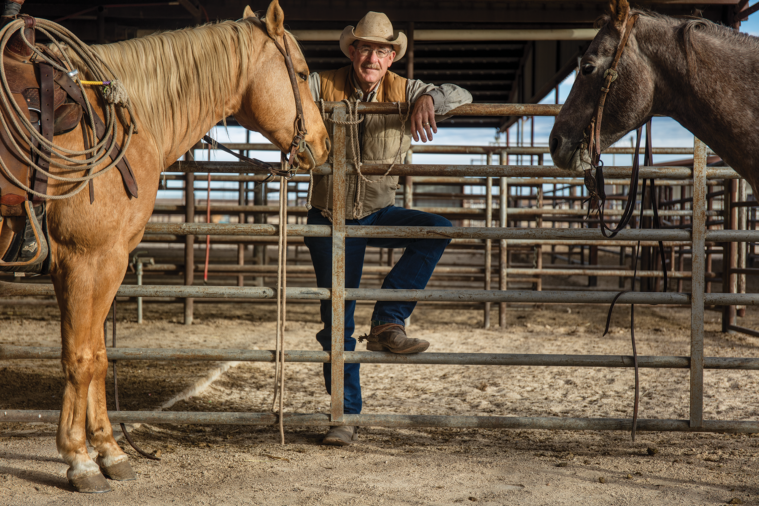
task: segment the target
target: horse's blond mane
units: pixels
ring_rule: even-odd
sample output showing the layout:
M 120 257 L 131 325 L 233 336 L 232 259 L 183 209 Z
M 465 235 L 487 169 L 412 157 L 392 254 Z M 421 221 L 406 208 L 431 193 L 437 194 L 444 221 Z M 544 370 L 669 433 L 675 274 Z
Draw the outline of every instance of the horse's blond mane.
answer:
M 143 129 L 153 137 L 163 159 L 176 145 L 188 141 L 187 137 L 197 126 L 197 118 L 217 116 L 223 113 L 226 100 L 240 91 L 239 87 L 247 73 L 255 31 L 250 22 L 243 21 L 228 21 L 156 34 L 111 44 L 92 46 L 93 50 L 105 61 L 124 84 Z M 163 139 L 166 131 L 174 132 L 173 146 L 163 146 Z M 196 108 L 198 114 L 186 114 L 190 108 Z

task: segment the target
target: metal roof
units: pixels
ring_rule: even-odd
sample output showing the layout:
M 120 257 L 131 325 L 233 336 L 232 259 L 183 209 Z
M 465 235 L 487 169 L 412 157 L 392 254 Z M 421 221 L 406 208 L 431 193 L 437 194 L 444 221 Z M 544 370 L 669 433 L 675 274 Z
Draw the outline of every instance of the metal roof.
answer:
M 512 1 L 508 0 L 466 1 L 281 0 L 286 26 L 300 38 L 310 69 L 314 71 L 332 69 L 349 64 L 336 43 L 339 32 L 348 24 L 354 25 L 369 10 L 385 12 L 398 30 L 403 30 L 414 39 L 413 49 L 407 57 L 393 65 L 392 71 L 437 84 L 447 82 L 458 84 L 470 90 L 476 102 L 499 103 L 538 103 L 576 68 L 577 57 L 582 55 L 590 41 L 594 22 L 607 8 L 607 1 Z M 142 1 L 106 4 L 95 0 L 47 1 L 28 0 L 22 12 L 60 22 L 88 43 L 117 41 L 146 35 L 155 31 L 176 29 L 207 21 L 240 18 L 246 5 L 263 14 L 269 1 L 209 0 Z M 746 3 L 738 0 L 714 0 L 696 3 L 688 0 L 639 1 L 636 6 L 675 16 L 696 15 L 729 25 L 735 23 L 737 8 L 745 8 Z M 468 126 L 503 127 L 514 119 L 468 117 L 449 120 L 440 126 Z

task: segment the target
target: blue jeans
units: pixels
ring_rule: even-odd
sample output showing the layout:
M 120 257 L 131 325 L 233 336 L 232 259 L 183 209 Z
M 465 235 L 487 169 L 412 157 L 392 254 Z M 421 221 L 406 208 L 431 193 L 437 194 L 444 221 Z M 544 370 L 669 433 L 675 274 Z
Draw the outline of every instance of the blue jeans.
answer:
M 449 239 L 347 238 L 345 246 L 346 253 L 345 270 L 346 288 L 359 288 L 366 247 L 395 248 L 405 248 L 403 255 L 385 278 L 382 289 L 424 289 L 436 265 L 450 241 Z M 394 206 L 389 206 L 359 220 L 346 220 L 346 225 L 379 226 L 426 226 L 451 227 L 450 221 L 441 216 Z M 303 240 L 309 249 L 319 287 L 331 288 L 332 274 L 332 238 L 307 237 Z M 362 406 L 361 390 L 359 372 L 360 364 L 344 364 L 344 413 L 349 414 L 360 414 Z M 371 320 L 404 325 L 405 319 L 410 316 L 417 302 L 413 301 L 377 301 Z M 318 332 L 316 338 L 326 352 L 331 350 L 332 313 L 331 301 L 321 301 L 321 318 L 325 328 Z M 356 301 L 345 302 L 345 351 L 354 351 L 356 347 L 354 315 Z M 329 220 L 321 215 L 320 211 L 312 208 L 308 214 L 307 224 L 330 225 Z M 327 390 L 331 394 L 331 364 L 324 364 L 324 377 Z

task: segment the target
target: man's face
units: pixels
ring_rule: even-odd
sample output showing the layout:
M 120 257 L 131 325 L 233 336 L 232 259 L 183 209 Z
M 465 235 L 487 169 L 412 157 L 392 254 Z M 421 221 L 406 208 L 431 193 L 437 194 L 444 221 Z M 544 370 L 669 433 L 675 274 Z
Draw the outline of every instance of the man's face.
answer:
M 381 80 L 394 60 L 396 53 L 390 45 L 362 41 L 358 41 L 353 45 L 349 46 L 349 54 L 357 77 L 361 83 L 371 89 Z

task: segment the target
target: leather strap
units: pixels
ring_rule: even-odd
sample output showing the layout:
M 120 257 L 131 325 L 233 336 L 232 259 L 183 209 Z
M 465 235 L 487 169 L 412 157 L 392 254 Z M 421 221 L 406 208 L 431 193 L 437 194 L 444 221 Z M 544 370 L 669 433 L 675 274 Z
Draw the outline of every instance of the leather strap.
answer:
M 82 107 L 84 111 L 88 110 L 80 89 L 68 75 L 64 73 L 58 73 L 54 80 L 67 92 L 70 97 Z M 136 198 L 138 197 L 138 187 L 131 167 L 126 157 L 123 157 L 119 162 L 116 167 L 122 175 L 123 182 L 129 196 Z M 105 133 L 105 125 L 100 117 L 95 113 L 93 119 L 96 129 L 96 134 L 97 138 L 102 138 Z M 116 159 L 121 149 L 118 143 L 115 144 L 110 154 L 112 160 Z
M 53 68 L 47 63 L 39 63 L 40 85 L 40 106 L 41 110 L 40 121 L 40 133 L 47 141 L 52 142 L 54 133 L 54 75 Z M 43 194 L 47 194 L 48 177 L 40 171 L 35 171 L 33 189 L 38 192 Z M 37 161 L 37 165 L 45 171 L 49 171 L 49 162 L 40 156 Z M 51 157 L 51 151 L 44 145 L 39 148 L 45 156 Z M 45 200 L 39 197 L 34 197 L 34 203 L 39 204 Z
M 610 90 L 611 85 L 617 78 L 617 68 L 623 52 L 627 44 L 635 23 L 640 15 L 636 14 L 629 17 L 625 24 L 625 31 L 619 44 L 614 58 L 609 69 L 607 69 L 604 76 L 605 80 L 601 96 L 597 105 L 596 112 L 591 123 L 592 130 L 589 145 L 589 149 L 592 163 L 597 164 L 600 158 L 601 149 L 600 146 L 600 137 L 601 125 L 606 98 Z
M 292 166 L 294 163 L 296 152 L 302 150 L 302 145 L 305 141 L 307 133 L 300 94 L 294 69 L 287 39 L 287 35 L 283 35 L 284 49 L 277 39 L 269 34 L 275 45 L 284 58 L 294 95 L 296 110 L 296 117 L 294 125 L 294 130 L 295 134 L 291 143 L 288 163 Z
M 88 126 L 86 122 L 82 120 L 81 125 L 81 129 L 83 140 L 83 145 L 86 150 L 91 148 L 90 142 L 90 138 L 88 134 Z M 94 179 L 91 179 L 88 184 L 88 189 L 90 202 L 91 206 L 94 202 L 95 198 L 94 183 Z

